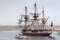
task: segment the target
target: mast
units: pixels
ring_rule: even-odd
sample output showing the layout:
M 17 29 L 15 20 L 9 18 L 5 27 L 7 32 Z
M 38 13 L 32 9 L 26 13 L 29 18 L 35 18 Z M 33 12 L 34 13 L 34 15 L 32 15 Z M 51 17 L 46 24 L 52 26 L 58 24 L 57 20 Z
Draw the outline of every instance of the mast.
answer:
M 43 30 L 45 25 L 44 13 L 44 7 L 42 5 L 42 22 Z
M 36 13 L 37 10 L 36 3 L 34 5 L 35 9 L 34 12 Z
M 27 6 L 25 6 L 25 18 L 24 16 L 25 22 L 25 27 L 27 24 L 27 19 L 28 21 L 27 12 Z
M 27 15 L 27 6 L 25 6 L 25 15 Z
M 42 24 L 45 24 L 44 19 L 44 8 L 42 6 Z
M 38 19 L 37 7 L 36 3 L 34 4 L 34 8 L 33 19 L 34 17 L 32 24 L 34 26 L 32 26 L 35 30 L 38 26 L 38 21 L 37 17 Z
M 34 17 L 33 15 L 34 20 L 37 20 L 38 15 L 37 14 L 37 7 L 35 2 L 34 7 L 35 7 L 34 12 Z

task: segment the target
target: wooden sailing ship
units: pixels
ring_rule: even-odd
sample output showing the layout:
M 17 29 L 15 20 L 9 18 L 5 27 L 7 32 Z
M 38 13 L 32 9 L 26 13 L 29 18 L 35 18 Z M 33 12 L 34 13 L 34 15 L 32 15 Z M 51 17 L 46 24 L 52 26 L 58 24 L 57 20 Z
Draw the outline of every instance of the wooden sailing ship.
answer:
M 48 30 L 52 30 L 53 22 L 52 21 L 50 27 L 47 26 L 46 23 L 49 17 L 47 18 L 44 17 L 44 9 L 42 9 L 42 18 L 39 18 L 39 14 L 37 13 L 37 6 L 36 6 L 36 3 L 34 4 L 35 9 L 34 9 L 34 13 L 30 13 L 28 16 L 28 13 L 27 13 L 27 7 L 25 6 L 25 15 L 22 15 L 20 20 L 19 20 L 19 26 L 22 29 L 22 32 L 24 35 L 45 35 L 46 36 L 50 35 L 53 32 Z M 32 14 L 32 18 L 31 19 L 29 15 Z M 21 23 L 24 22 L 23 24 Z M 23 20 L 23 19 L 25 19 Z M 25 24 L 23 25 L 23 24 Z

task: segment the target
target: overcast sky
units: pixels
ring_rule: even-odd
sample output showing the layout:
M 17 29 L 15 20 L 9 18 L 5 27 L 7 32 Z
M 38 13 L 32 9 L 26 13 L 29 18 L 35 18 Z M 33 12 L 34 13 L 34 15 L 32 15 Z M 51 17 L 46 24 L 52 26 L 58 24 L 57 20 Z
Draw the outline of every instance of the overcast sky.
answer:
M 44 4 L 45 16 L 47 16 L 47 17 L 50 16 L 50 19 L 48 20 L 48 22 L 51 22 L 52 21 L 54 22 L 54 24 L 56 24 L 59 25 L 60 24 L 60 0 L 0 0 L 0 25 L 16 25 L 19 19 L 19 17 L 21 14 L 24 14 L 24 8 L 26 6 L 28 7 L 28 12 L 33 12 L 34 11 L 34 3 L 36 3 L 37 4 L 37 10 L 38 10 L 38 13 L 41 13 L 42 10 L 42 4 Z M 44 3 L 43 3 L 44 2 Z

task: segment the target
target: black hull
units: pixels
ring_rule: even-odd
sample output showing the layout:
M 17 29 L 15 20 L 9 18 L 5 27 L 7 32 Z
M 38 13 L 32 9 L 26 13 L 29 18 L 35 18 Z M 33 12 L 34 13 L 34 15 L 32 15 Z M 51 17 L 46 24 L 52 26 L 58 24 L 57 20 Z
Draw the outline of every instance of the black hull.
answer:
M 22 30 L 23 35 L 33 35 L 44 36 L 48 36 L 53 33 L 51 32 L 53 31 L 42 30 Z
M 29 33 L 31 34 L 27 33 L 23 33 L 23 35 L 29 35 L 40 36 L 48 36 L 52 33 L 46 33 L 48 34 L 44 33 L 40 34 L 41 33 L 37 34 Z

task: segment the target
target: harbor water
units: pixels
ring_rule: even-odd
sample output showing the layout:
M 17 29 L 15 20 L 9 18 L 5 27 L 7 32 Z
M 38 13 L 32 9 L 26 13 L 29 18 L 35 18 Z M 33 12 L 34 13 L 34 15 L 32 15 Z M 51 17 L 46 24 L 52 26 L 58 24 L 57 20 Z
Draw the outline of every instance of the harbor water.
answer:
M 60 34 L 59 36 L 58 32 L 54 32 L 49 36 L 25 36 L 28 38 L 24 39 L 18 39 L 14 37 L 20 32 L 18 31 L 0 31 L 0 40 L 60 40 Z

